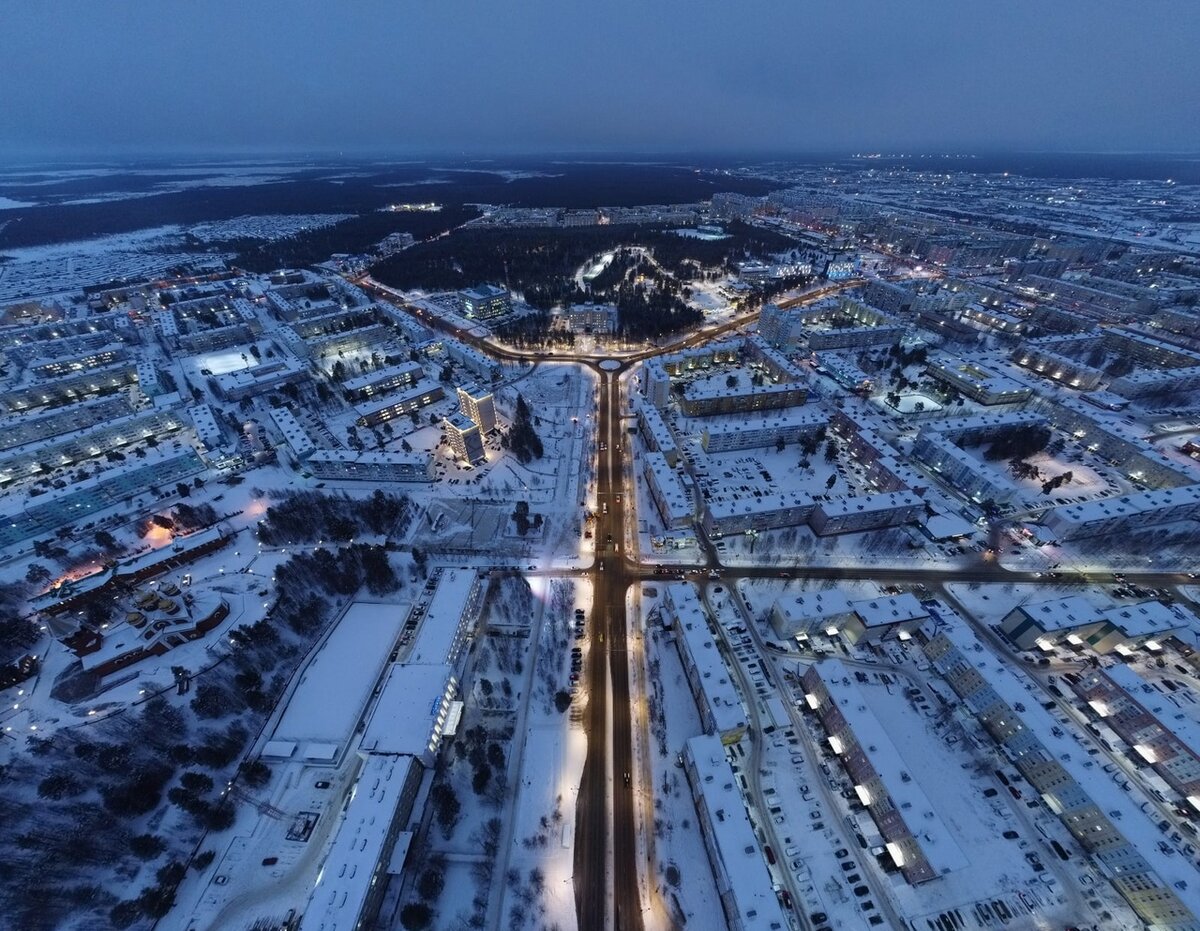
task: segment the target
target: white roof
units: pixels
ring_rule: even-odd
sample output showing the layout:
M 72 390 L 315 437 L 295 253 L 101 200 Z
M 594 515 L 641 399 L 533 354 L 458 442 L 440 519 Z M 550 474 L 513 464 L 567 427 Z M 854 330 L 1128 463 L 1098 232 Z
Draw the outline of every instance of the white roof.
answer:
M 933 871 L 939 874 L 966 866 L 968 861 L 929 800 L 920 783 L 921 772 L 912 773 L 882 724 L 870 708 L 848 669 L 839 658 L 819 661 L 812 667 L 820 677 L 833 702 L 874 771 L 879 777 L 892 801 Z
M 805 621 L 843 616 L 850 613 L 853 609 L 848 598 L 836 589 L 831 591 L 804 591 L 794 594 L 788 593 L 777 598 L 773 609 L 791 624 L 801 625 Z
M 361 742 L 360 749 L 374 753 L 408 754 L 419 758 L 436 748 L 445 716 L 445 700 L 456 686 L 452 668 L 446 664 L 432 665 L 405 663 L 393 665 L 376 702 Z
M 343 745 L 351 735 L 374 683 L 376 673 L 382 666 L 399 634 L 407 613 L 398 605 L 355 602 L 349 607 L 317 654 L 303 671 L 301 678 L 272 734 L 273 740 L 292 740 L 297 742 Z
M 687 742 L 687 752 L 695 768 L 697 806 L 703 806 L 709 832 L 705 840 L 717 849 L 729 881 L 726 905 L 739 913 L 743 930 L 782 929 L 788 927 L 772 885 L 770 874 L 745 808 L 743 800 L 719 738 L 707 735 L 690 738 Z M 715 924 L 725 924 L 721 918 Z
M 991 690 L 1018 715 L 1021 723 L 1052 758 L 1056 758 L 1078 786 L 1104 812 L 1119 812 L 1115 825 L 1150 865 L 1166 887 L 1180 880 L 1192 888 L 1176 893 L 1194 912 L 1200 913 L 1200 889 L 1194 885 L 1195 872 L 1189 860 L 1162 853 L 1156 845 L 1161 836 L 1148 814 L 1140 810 L 1134 797 L 1109 779 L 1096 777 L 1092 760 L 1076 741 L 1040 703 L 1038 693 L 1024 674 L 999 661 L 995 655 L 981 644 L 965 622 L 949 611 L 943 611 L 939 632 L 954 644 L 963 660 L 975 668 Z M 1023 711 L 1015 712 L 1016 705 L 1021 705 Z
M 1100 671 L 1153 716 L 1164 729 L 1169 732 L 1195 756 L 1200 757 L 1200 725 L 1188 713 L 1182 713 L 1175 701 L 1144 680 L 1136 671 L 1126 664 L 1120 663 Z
M 1098 622 L 1102 616 L 1100 611 L 1087 599 L 1078 595 L 1018 606 L 1018 610 L 1029 619 L 1035 622 L 1040 629 L 1047 632 L 1054 631 L 1072 630 Z
M 925 528 L 934 540 L 943 540 L 961 536 L 969 536 L 976 532 L 976 526 L 960 516 L 949 514 L 938 514 L 926 519 Z
M 1177 606 L 1169 606 L 1155 600 L 1135 604 L 1114 606 L 1100 616 L 1128 637 L 1134 637 L 1158 634 L 1165 634 L 1188 626 L 1191 619 L 1184 609 Z
M 820 510 L 828 517 L 857 513 L 876 512 L 884 512 L 899 508 L 907 508 L 923 505 L 923 499 L 911 491 L 901 491 L 899 492 L 885 492 L 863 495 L 832 498 L 818 503 Z
M 930 614 L 912 593 L 905 592 L 895 596 L 879 596 L 874 598 L 853 602 L 851 606 L 866 627 L 884 626 L 911 621 L 923 620 Z
M 389 852 L 384 849 L 388 833 L 402 798 L 410 769 L 419 764 L 410 756 L 370 754 L 366 759 L 304 913 L 306 929 L 314 931 L 352 931 L 357 928 L 360 915 L 367 897 L 372 890 L 377 869 L 386 869 L 388 864 L 379 862 Z
M 674 607 L 676 634 L 696 669 L 704 700 L 718 733 L 734 731 L 746 725 L 746 714 L 739 694 L 730 677 L 729 672 L 715 642 L 716 638 L 708 622 L 708 616 L 691 585 L 678 583 L 667 586 L 668 594 Z
M 443 575 L 435 590 L 429 598 L 426 613 L 411 648 L 408 663 L 444 664 L 452 662 L 455 642 L 463 615 L 476 592 L 478 577 L 474 570 L 454 569 L 443 569 Z

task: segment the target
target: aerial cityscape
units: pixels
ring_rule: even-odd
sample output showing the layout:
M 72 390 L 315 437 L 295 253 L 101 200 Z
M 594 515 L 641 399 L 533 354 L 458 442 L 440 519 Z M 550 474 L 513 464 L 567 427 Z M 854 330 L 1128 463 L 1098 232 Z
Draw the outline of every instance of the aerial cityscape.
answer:
M 1038 95 L 977 106 L 984 85 L 1004 97 L 1002 76 L 962 71 L 964 57 L 1037 55 L 972 33 L 943 20 L 917 28 L 886 3 L 855 33 L 830 10 L 762 10 L 743 24 L 669 0 L 631 28 L 551 8 L 501 24 L 459 23 L 464 10 L 354 10 L 310 36 L 223 2 L 119 23 L 82 3 L 14 10 L 5 64 L 11 119 L 0 130 L 0 929 L 211 931 L 872 931 L 1200 931 L 1200 155 L 1200 64 L 1172 57 L 1200 34 L 1196 10 L 1148 22 L 1132 6 L 1063 3 L 1096 19 L 1062 44 Z M 811 90 L 760 60 L 736 78 L 711 54 L 749 37 L 780 53 L 800 23 L 829 32 L 813 63 L 839 52 L 912 71 L 923 54 L 936 128 L 900 90 L 808 72 Z M 563 50 L 535 61 L 489 60 L 494 24 L 522 50 L 556 37 L 584 58 L 617 41 L 608 102 L 581 97 Z M 226 81 L 232 38 L 196 30 L 218 16 L 262 45 L 247 74 Z M 1017 2 L 1008 16 L 1053 31 L 1071 14 Z M 62 73 L 33 77 L 30 56 L 60 42 Z M 193 39 L 206 52 L 168 81 L 163 64 Z M 1124 35 L 1139 54 L 1115 64 L 1094 51 Z M 462 72 L 439 70 L 460 24 Z M 401 34 L 412 60 L 371 59 Z M 362 70 L 320 59 L 356 47 Z

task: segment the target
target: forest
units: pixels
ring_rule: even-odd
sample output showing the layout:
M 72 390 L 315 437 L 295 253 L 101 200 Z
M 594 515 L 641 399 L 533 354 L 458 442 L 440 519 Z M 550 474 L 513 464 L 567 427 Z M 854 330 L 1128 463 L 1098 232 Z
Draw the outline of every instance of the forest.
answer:
M 541 311 L 565 304 L 607 299 L 618 306 L 622 334 L 629 338 L 658 337 L 699 323 L 702 314 L 684 302 L 686 282 L 726 273 L 734 262 L 787 250 L 796 244 L 785 236 L 734 222 L 725 240 L 705 240 L 683 237 L 661 227 L 605 226 L 559 229 L 460 229 L 449 236 L 422 243 L 374 265 L 371 275 L 381 282 L 400 289 L 453 290 L 484 282 L 498 282 L 521 294 L 529 305 Z M 597 255 L 620 249 L 619 256 L 589 287 L 579 288 L 574 277 L 579 268 Z M 658 266 L 641 257 L 641 249 L 651 254 Z

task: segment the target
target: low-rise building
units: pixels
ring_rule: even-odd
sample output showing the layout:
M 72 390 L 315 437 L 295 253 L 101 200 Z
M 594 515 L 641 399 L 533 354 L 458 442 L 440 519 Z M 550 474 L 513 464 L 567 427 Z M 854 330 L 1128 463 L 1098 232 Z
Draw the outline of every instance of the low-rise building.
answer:
M 1054 815 L 1096 862 L 1100 871 L 1146 924 L 1162 931 L 1196 931 L 1200 921 L 1159 872 L 1172 867 L 1167 855 L 1149 845 L 1133 844 L 1114 823 L 1114 818 L 1129 824 L 1131 831 L 1153 836 L 1154 822 L 1134 805 L 1130 797 L 1090 770 L 1092 763 L 1065 734 L 1056 721 L 1038 702 L 1028 701 L 1034 687 L 1024 674 L 1001 662 L 983 645 L 960 618 L 943 615 L 937 632 L 924 647 L 926 657 L 959 698 L 963 709 L 977 720 L 1012 765 L 1030 783 Z
M 935 379 L 951 385 L 963 394 L 981 404 L 990 405 L 1020 403 L 1029 399 L 1033 393 L 1029 387 L 1014 379 L 991 370 L 976 362 L 965 362 L 947 358 L 939 358 L 928 362 L 926 373 Z
M 1031 650 L 1052 645 L 1066 639 L 1069 634 L 1084 639 L 1101 625 L 1101 612 L 1089 601 L 1081 596 L 1073 595 L 1065 597 L 1016 606 L 1001 620 L 1000 628 L 1010 641 L 1020 649 Z
M 1180 715 L 1177 707 L 1128 665 L 1117 664 L 1105 669 L 1095 669 L 1064 675 L 1064 679 L 1077 696 L 1091 707 L 1092 711 L 1177 792 L 1195 808 L 1200 810 L 1200 728 L 1188 715 Z
M 782 931 L 789 926 L 773 888 L 771 878 L 722 743 L 714 736 L 696 736 L 686 742 L 684 752 L 684 768 L 696 807 L 698 820 L 724 914 L 721 924 L 733 931 Z
M 648 449 L 652 451 L 661 452 L 672 468 L 678 463 L 679 453 L 674 436 L 656 407 L 644 399 L 638 398 L 635 402 L 639 431 Z
M 411 453 L 384 451 L 360 451 L 340 449 L 314 449 L 308 453 L 305 467 L 317 478 L 331 480 L 390 482 L 423 482 L 432 481 L 434 477 L 433 459 L 430 454 L 417 452 Z
M 202 403 L 190 406 L 186 409 L 186 413 L 193 425 L 198 441 L 208 450 L 213 450 L 224 444 L 224 438 L 220 425 L 210 404 Z
M 361 405 L 356 408 L 359 414 L 356 422 L 359 426 L 374 427 L 401 417 L 405 417 L 445 398 L 445 391 L 442 385 L 434 383 L 424 385 L 417 385 L 401 392 L 377 399 L 371 403 Z
M 562 316 L 569 331 L 576 333 L 615 334 L 619 326 L 619 313 L 617 307 L 613 304 L 584 303 L 571 305 L 563 311 Z
M 336 826 L 333 840 L 304 910 L 305 926 L 320 931 L 352 931 L 373 926 L 379 914 L 389 884 L 386 880 L 399 839 L 407 828 L 422 781 L 422 767 L 413 756 L 376 753 L 366 753 L 353 790 Z
M 817 502 L 808 520 L 814 532 L 820 536 L 863 531 L 900 525 L 917 519 L 925 513 L 924 500 L 912 491 L 905 490 L 854 496 L 831 498 Z
M 943 870 L 947 872 L 964 861 L 961 851 L 933 808 L 921 786 L 905 769 L 906 764 L 882 725 L 869 707 L 845 665 L 836 658 L 813 663 L 803 675 L 806 706 L 816 714 L 827 732 L 829 743 L 853 782 L 860 801 L 873 818 L 889 856 L 908 882 L 914 885 L 937 878 Z
M 218 395 L 225 400 L 238 400 L 264 393 L 290 383 L 298 381 L 306 377 L 306 371 L 299 363 L 289 359 L 277 359 L 246 368 L 214 376 L 210 380 Z
M 349 400 L 353 403 L 360 403 L 372 398 L 400 389 L 406 389 L 418 383 L 424 375 L 423 367 L 417 362 L 409 362 L 382 368 L 343 382 L 342 387 Z
M 724 744 L 737 743 L 746 732 L 747 718 L 740 696 L 716 644 L 716 637 L 707 612 L 691 584 L 681 583 L 666 586 L 663 604 L 672 613 L 674 620 L 673 628 L 684 671 L 700 714 L 701 724 L 706 734 L 716 735 Z
M 794 382 L 759 385 L 740 383 L 731 389 L 726 383 L 717 384 L 707 382 L 687 384 L 679 401 L 680 410 L 686 416 L 693 417 L 748 412 L 791 407 L 804 404 L 808 393 L 807 386 Z
M 506 289 L 490 284 L 481 285 L 460 291 L 458 295 L 461 308 L 465 316 L 471 319 L 488 320 L 508 313 L 511 308 L 511 296 Z
M 1061 541 L 1103 535 L 1122 535 L 1152 527 L 1177 521 L 1195 521 L 1200 515 L 1200 483 L 1172 488 L 1164 488 L 1112 498 L 1055 507 L 1044 514 L 1043 523 L 1055 533 Z
M 706 452 L 712 454 L 743 449 L 775 447 L 781 441 L 790 446 L 818 433 L 828 423 L 828 415 L 823 411 L 794 408 L 789 410 L 749 417 L 741 417 L 704 423 L 700 442 Z
M 465 368 L 486 384 L 490 384 L 499 378 L 502 372 L 502 367 L 499 362 L 467 345 L 455 339 L 445 338 L 441 342 L 446 355 L 452 362 Z
M 299 423 L 290 409 L 283 407 L 272 407 L 269 412 L 273 425 L 285 443 L 289 446 L 297 460 L 303 461 L 309 458 L 317 449 L 304 427 Z
M 695 503 L 693 497 L 685 489 L 681 476 L 661 452 L 651 452 L 642 457 L 644 474 L 647 482 L 647 488 L 665 526 L 669 529 L 678 529 L 690 525 L 695 515 Z

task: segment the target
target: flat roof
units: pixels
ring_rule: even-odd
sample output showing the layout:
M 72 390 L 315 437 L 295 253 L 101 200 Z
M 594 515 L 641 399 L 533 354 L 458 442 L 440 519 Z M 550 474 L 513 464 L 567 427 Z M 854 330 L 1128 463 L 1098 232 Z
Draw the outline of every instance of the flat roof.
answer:
M 1040 703 L 1037 690 L 1025 674 L 1002 662 L 980 642 L 964 621 L 956 613 L 942 608 L 939 630 L 956 648 L 961 660 L 976 669 L 990 691 L 1009 706 L 1018 717 L 1021 725 L 1051 759 L 1056 759 L 1085 796 L 1090 799 L 1104 812 L 1116 812 L 1110 823 L 1148 863 L 1166 888 L 1181 880 L 1192 888 L 1175 894 L 1193 911 L 1200 911 L 1200 890 L 1187 880 L 1194 880 L 1195 872 L 1190 860 L 1161 852 L 1156 843 L 1162 836 L 1150 815 L 1140 810 L 1137 799 L 1108 778 L 1097 778 L 1092 760 L 1075 740 L 1073 728 L 1064 728 Z M 940 670 L 950 664 L 943 658 L 934 663 Z M 1016 705 L 1021 705 L 1024 710 L 1015 712 Z
M 359 748 L 373 753 L 408 754 L 419 758 L 435 749 L 444 721 L 444 700 L 456 686 L 452 668 L 446 664 L 425 664 L 404 663 L 392 665 L 381 691 L 375 703 Z
M 774 609 L 788 620 L 798 622 L 813 619 L 821 619 L 849 614 L 853 610 L 850 600 L 838 590 L 830 591 L 800 592 L 794 595 L 790 593 L 778 597 L 774 603 Z
M 704 809 L 704 821 L 709 829 L 706 841 L 717 849 L 729 882 L 729 892 L 724 898 L 726 907 L 738 912 L 744 930 L 781 929 L 788 927 L 772 885 L 772 881 L 735 779 L 720 739 L 712 734 L 690 738 L 687 742 L 687 751 L 695 770 L 694 794 L 697 806 Z
M 1103 613 L 1100 617 L 1129 637 L 1162 634 L 1187 627 L 1193 618 L 1189 617 L 1181 607 L 1174 605 L 1169 606 L 1156 600 L 1152 600 L 1135 604 L 1118 605 Z
M 399 634 L 407 612 L 399 605 L 362 602 L 354 602 L 349 607 L 313 660 L 309 663 L 272 734 L 272 740 L 289 740 L 301 744 L 313 743 L 343 745 L 351 735 L 375 681 L 375 672 L 381 668 Z
M 434 592 L 428 598 L 428 607 L 408 656 L 408 663 L 442 664 L 450 662 L 462 615 L 476 592 L 477 574 L 474 570 L 445 568 Z M 426 600 L 423 592 L 419 599 Z
M 419 764 L 410 756 L 370 754 L 364 763 L 304 912 L 305 928 L 317 931 L 351 931 L 357 929 L 362 908 L 373 887 L 376 872 L 411 769 Z
M 941 874 L 966 866 L 968 861 L 952 835 L 930 802 L 919 781 L 920 772 L 913 774 L 878 718 L 870 708 L 848 669 L 839 658 L 819 660 L 812 668 L 820 678 L 863 753 L 880 779 L 911 834 L 934 872 Z
M 727 667 L 716 645 L 716 637 L 708 621 L 708 615 L 691 585 L 686 583 L 676 583 L 666 586 L 676 617 L 676 635 L 684 646 L 695 668 L 704 699 L 718 733 L 736 730 L 746 725 L 747 719 L 740 695 L 732 681 Z
M 1194 756 L 1200 758 L 1200 724 L 1186 713 L 1182 713 L 1175 700 L 1169 697 L 1142 678 L 1136 671 L 1126 664 L 1120 663 L 1096 672 L 1104 675 L 1155 718 L 1162 728 L 1174 736 Z
M 866 627 L 885 626 L 892 624 L 926 619 L 930 614 L 912 593 L 905 592 L 894 596 L 883 595 L 868 599 L 853 602 L 851 606 Z
M 1017 610 L 1034 622 L 1042 631 L 1068 631 L 1099 622 L 1102 618 L 1102 612 L 1081 595 L 1072 595 L 1061 598 L 1017 606 Z

